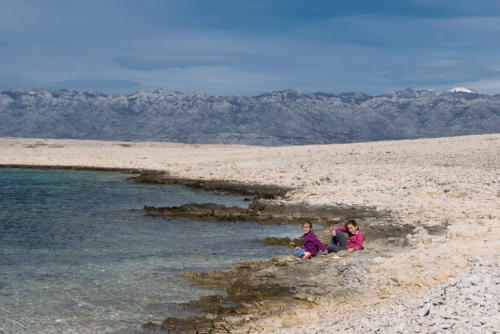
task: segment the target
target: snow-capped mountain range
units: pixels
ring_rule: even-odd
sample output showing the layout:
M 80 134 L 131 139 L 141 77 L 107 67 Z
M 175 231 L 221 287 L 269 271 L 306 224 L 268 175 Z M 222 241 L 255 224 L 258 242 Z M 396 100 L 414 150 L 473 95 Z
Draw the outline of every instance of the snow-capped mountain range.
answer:
M 448 92 L 453 93 L 461 93 L 459 92 L 466 93 L 481 93 L 477 91 L 476 91 L 463 87 L 456 87 L 449 90 L 448 91 Z
M 97 92 L 81 92 L 34 87 L 23 87 L 18 89 L 0 91 L 0 137 L 32 137 L 90 139 L 136 141 L 166 141 L 192 143 L 218 143 L 270 145 L 315 144 L 449 136 L 500 132 L 500 94 L 491 96 L 460 87 L 447 91 L 405 89 L 376 96 L 355 92 L 337 94 L 323 93 L 303 94 L 295 90 L 274 91 L 257 96 L 213 96 L 202 93 L 185 93 L 160 89 L 125 95 L 108 95 Z

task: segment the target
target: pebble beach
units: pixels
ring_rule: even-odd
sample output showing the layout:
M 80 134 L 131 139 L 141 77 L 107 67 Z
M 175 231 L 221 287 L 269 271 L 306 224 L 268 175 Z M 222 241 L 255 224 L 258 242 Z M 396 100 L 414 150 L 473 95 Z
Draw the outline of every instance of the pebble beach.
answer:
M 495 333 L 499 331 L 500 247 L 500 134 L 347 144 L 269 147 L 229 145 L 198 145 L 152 142 L 123 142 L 14 138 L 0 138 L 0 166 L 67 167 L 161 171 L 175 177 L 209 180 L 219 180 L 280 186 L 294 188 L 283 197 L 272 201 L 313 205 L 359 205 L 390 213 L 391 220 L 398 224 L 416 226 L 415 232 L 405 238 L 406 246 L 371 255 L 370 264 L 363 273 L 364 287 L 351 297 L 343 300 L 304 297 L 309 302 L 296 305 L 278 314 L 262 315 L 232 328 L 232 332 L 305 333 L 330 333 L 341 331 L 352 333 L 374 332 L 379 333 Z M 418 226 L 447 228 L 442 233 L 430 234 Z M 326 265 L 343 260 L 324 255 L 319 260 Z M 320 280 L 329 280 L 327 275 Z

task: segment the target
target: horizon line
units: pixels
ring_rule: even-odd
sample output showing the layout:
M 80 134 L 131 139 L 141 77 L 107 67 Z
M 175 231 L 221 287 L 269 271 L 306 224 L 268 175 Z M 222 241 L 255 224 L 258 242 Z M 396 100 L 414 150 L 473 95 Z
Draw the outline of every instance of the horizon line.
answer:
M 26 85 L 15 88 L 0 90 L 0 93 L 12 91 L 27 90 L 32 89 L 37 90 L 60 91 L 70 91 L 78 93 L 76 94 L 93 93 L 98 93 L 105 96 L 118 96 L 122 95 L 129 96 L 143 92 L 166 91 L 181 94 L 201 94 L 209 96 L 222 97 L 231 97 L 242 96 L 254 98 L 273 93 L 295 92 L 301 95 L 308 96 L 319 94 L 338 96 L 345 94 L 359 93 L 371 97 L 376 97 L 398 92 L 407 91 L 415 91 L 420 92 L 422 91 L 448 93 L 457 93 L 474 94 L 490 96 L 495 96 L 500 94 L 500 92 L 493 94 L 489 94 L 476 90 L 463 87 L 453 87 L 449 89 L 427 88 L 407 88 L 395 90 L 389 90 L 384 93 L 375 95 L 368 94 L 361 91 L 346 91 L 337 93 L 322 91 L 318 91 L 310 93 L 304 93 L 297 89 L 293 88 L 270 90 L 257 95 L 248 95 L 242 94 L 224 95 L 212 94 L 202 91 L 182 91 L 165 88 L 142 89 L 129 93 L 107 93 L 97 90 L 79 90 L 68 88 L 58 88 L 47 86 Z M 453 92 L 452 90 L 459 88 L 468 90 L 471 92 L 459 91 Z

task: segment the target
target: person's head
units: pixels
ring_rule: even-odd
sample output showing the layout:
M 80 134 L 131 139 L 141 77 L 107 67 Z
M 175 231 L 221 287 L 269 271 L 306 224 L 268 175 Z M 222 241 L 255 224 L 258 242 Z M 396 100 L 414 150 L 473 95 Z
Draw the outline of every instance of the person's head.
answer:
M 349 219 L 345 224 L 345 228 L 346 230 L 350 235 L 354 235 L 359 229 L 357 222 L 353 219 Z
M 302 225 L 302 229 L 304 233 L 307 233 L 312 230 L 312 223 L 309 221 L 305 221 Z

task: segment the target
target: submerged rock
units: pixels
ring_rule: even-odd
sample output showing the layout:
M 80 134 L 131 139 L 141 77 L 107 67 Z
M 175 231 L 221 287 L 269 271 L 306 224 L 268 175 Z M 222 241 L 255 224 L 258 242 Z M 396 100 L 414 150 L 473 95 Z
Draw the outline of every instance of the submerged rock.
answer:
M 228 193 L 249 196 L 254 196 L 255 198 L 272 199 L 282 197 L 294 188 L 274 185 L 270 185 L 254 184 L 230 181 L 222 180 L 210 180 L 183 178 L 173 177 L 163 172 L 147 172 L 135 177 L 130 177 L 129 180 L 137 183 L 170 184 L 184 186 L 196 190 L 212 191 L 219 193 Z
M 302 246 L 303 242 L 304 241 L 300 238 L 291 239 L 287 237 L 283 238 L 271 237 L 266 237 L 266 238 L 262 240 L 262 242 L 267 244 L 274 245 L 287 246 L 285 247 L 293 248 L 297 246 Z
M 184 204 L 180 206 L 164 207 L 159 207 L 145 206 L 143 210 L 154 215 L 161 216 L 182 217 L 199 220 L 234 221 L 249 221 L 272 224 L 287 223 L 300 223 L 306 220 L 321 224 L 328 224 L 352 217 L 382 217 L 388 214 L 385 212 L 380 212 L 372 208 L 352 206 L 312 206 L 304 204 L 287 204 L 270 202 L 262 200 L 255 200 L 246 208 L 236 206 L 228 207 L 222 204 L 208 203 L 196 203 Z

